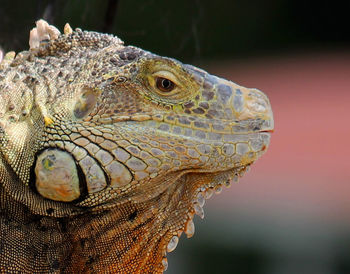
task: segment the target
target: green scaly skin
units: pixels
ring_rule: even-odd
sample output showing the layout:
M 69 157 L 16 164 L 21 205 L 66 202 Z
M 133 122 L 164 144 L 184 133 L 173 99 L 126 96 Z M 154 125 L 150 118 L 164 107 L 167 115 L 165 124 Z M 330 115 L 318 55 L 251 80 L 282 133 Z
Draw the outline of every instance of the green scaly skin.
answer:
M 36 272 L 65 273 L 108 272 L 123 273 L 162 273 L 167 267 L 166 253 L 174 250 L 182 231 L 190 238 L 194 232 L 193 217 L 195 213 L 203 217 L 203 200 L 242 175 L 249 166 L 266 151 L 273 128 L 273 117 L 268 98 L 260 91 L 246 88 L 170 58 L 161 57 L 136 47 L 126 46 L 117 37 L 93 32 L 73 31 L 67 24 L 63 35 L 41 19 L 31 33 L 30 50 L 15 55 L 9 52 L 0 65 L 0 272 L 31 273 Z

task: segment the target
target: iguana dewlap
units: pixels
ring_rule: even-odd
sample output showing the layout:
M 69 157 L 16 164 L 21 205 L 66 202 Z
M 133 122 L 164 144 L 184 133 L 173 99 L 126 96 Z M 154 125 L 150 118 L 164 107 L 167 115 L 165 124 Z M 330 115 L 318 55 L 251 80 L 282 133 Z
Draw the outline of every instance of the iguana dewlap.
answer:
M 193 217 L 195 213 L 202 217 L 204 201 L 215 192 L 220 192 L 222 187 L 238 179 L 249 166 L 266 151 L 273 128 L 273 116 L 268 99 L 260 90 L 246 88 L 170 58 L 161 57 L 133 46 L 125 46 L 119 38 L 110 35 L 71 29 L 67 23 L 63 34 L 41 19 L 30 35 L 30 50 L 21 52 L 15 56 L 13 52 L 6 54 L 0 64 L 0 273 L 162 273 L 167 267 L 166 253 L 174 250 L 183 231 L 190 237 L 194 234 Z

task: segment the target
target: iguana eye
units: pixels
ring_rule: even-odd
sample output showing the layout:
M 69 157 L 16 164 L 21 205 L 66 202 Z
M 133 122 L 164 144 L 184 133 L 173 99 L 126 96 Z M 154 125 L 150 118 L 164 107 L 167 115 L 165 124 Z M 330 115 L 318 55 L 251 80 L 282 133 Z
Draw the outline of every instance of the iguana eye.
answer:
M 165 92 L 171 92 L 175 87 L 176 86 L 175 83 L 170 80 L 166 78 L 161 77 L 157 77 L 156 80 L 156 86 L 160 91 Z
M 158 100 L 168 104 L 179 103 L 177 102 L 183 101 L 192 96 L 195 92 L 199 90 L 198 84 L 194 81 L 193 82 L 190 74 L 185 70 L 180 68 L 178 64 L 167 59 L 163 60 L 156 59 L 158 60 L 149 60 L 143 64 L 142 68 L 143 70 L 141 74 L 142 79 L 140 79 L 144 84 L 146 86 L 147 96 L 150 95 L 154 100 Z

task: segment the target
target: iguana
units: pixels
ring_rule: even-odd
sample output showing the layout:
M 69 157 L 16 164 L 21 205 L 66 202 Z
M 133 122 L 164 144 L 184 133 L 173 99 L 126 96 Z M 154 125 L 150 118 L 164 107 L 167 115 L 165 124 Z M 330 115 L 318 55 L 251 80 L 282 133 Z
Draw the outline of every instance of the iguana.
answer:
M 209 74 L 201 69 L 130 46 L 126 46 L 115 36 L 77 29 L 73 31 L 67 23 L 63 34 L 41 19 L 30 33 L 30 50 L 17 53 L 6 53 L 0 65 L 0 272 L 8 273 L 162 273 L 167 267 L 166 253 L 174 250 L 183 231 L 189 238 L 194 234 L 193 214 L 204 217 L 203 206 L 205 200 L 240 177 L 256 159 L 266 151 L 273 128 L 273 116 L 268 98 L 257 89 L 249 89 Z

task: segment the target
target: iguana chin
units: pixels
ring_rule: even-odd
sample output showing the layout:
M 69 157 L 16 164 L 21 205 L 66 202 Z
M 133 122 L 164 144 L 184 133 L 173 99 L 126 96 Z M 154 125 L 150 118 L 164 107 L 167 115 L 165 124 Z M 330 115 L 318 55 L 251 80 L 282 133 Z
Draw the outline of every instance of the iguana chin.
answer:
M 40 20 L 30 34 L 30 50 L 15 54 L 11 52 L 5 55 L 0 67 L 0 272 L 13 273 L 84 273 L 88 272 L 143 273 L 162 273 L 167 267 L 166 253 L 174 250 L 183 231 L 190 237 L 194 234 L 193 215 L 197 214 L 204 218 L 203 207 L 205 199 L 240 177 L 254 161 L 266 151 L 273 128 L 273 117 L 268 98 L 260 91 L 246 88 L 170 58 L 161 57 L 133 46 L 125 46 L 120 39 L 111 35 L 72 29 L 66 24 L 63 35 L 54 27 Z

